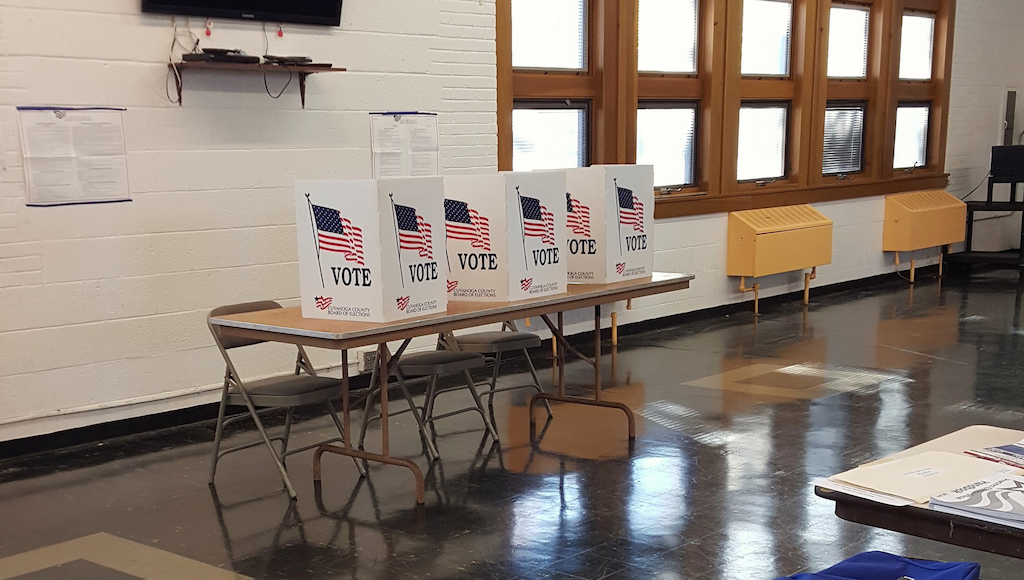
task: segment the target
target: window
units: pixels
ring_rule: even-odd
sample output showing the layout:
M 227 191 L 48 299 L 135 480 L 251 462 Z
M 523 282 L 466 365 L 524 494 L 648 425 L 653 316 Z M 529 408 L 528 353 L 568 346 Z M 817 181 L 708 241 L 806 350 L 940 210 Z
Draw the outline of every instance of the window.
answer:
M 524 171 L 581 167 L 587 165 L 586 146 L 587 107 L 581 104 L 549 103 L 517 103 L 513 113 L 513 171 Z
M 897 107 L 894 155 L 893 165 L 894 169 L 912 169 L 926 165 L 928 127 L 930 111 L 928 105 L 902 105 Z
M 789 72 L 790 48 L 792 17 L 792 3 L 782 0 L 743 0 L 743 16 L 741 56 L 741 74 L 746 75 L 787 76 Z
M 869 23 L 869 13 L 868 8 L 833 5 L 830 10 L 827 74 L 829 78 L 866 78 Z
M 932 78 L 932 64 L 934 40 L 934 30 L 935 20 L 933 16 L 907 13 L 903 15 L 900 54 L 899 76 L 900 80 L 926 80 Z
M 697 0 L 639 0 L 638 70 L 646 72 L 660 72 L 692 74 L 697 72 L 697 23 L 698 11 Z
M 503 170 L 618 163 L 651 164 L 655 169 L 655 216 L 663 218 L 846 199 L 945 187 L 954 22 L 955 0 L 495 0 L 497 88 L 498 167 Z
M 852 104 L 830 103 L 825 110 L 825 130 L 823 152 L 823 166 L 822 171 L 824 175 L 832 175 L 861 172 L 863 168 L 863 135 L 865 115 L 865 106 L 861 104 Z
M 640 105 L 637 114 L 637 164 L 654 165 L 654 183 L 656 187 L 668 187 L 689 185 L 695 183 L 696 115 L 696 103 L 661 103 L 645 102 Z
M 514 67 L 525 68 L 582 70 L 587 68 L 586 55 L 586 0 L 513 0 L 512 5 L 512 63 Z
M 786 176 L 786 148 L 787 140 L 788 108 L 785 104 L 769 103 L 746 103 L 741 106 L 739 113 L 739 125 L 737 171 L 738 181 L 777 179 Z

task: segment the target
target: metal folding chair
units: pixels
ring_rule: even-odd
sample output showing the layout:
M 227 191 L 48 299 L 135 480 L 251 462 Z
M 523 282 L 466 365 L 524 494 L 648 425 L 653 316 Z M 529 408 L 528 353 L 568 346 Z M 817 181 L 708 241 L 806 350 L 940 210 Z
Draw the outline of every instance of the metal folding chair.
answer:
M 343 427 L 331 401 L 341 395 L 341 380 L 317 376 L 302 346 L 298 346 L 294 374 L 243 382 L 228 354 L 231 349 L 262 343 L 262 340 L 230 337 L 221 334 L 218 326 L 210 325 L 209 318 L 241 313 L 282 308 L 275 301 L 262 301 L 218 307 L 208 314 L 208 327 L 226 363 L 226 370 L 218 415 L 209 481 L 213 485 L 219 460 L 225 455 L 262 444 L 266 446 L 282 478 L 290 497 L 294 499 L 296 494 L 283 462 L 290 455 L 328 443 L 342 441 Z M 340 436 L 295 449 L 288 449 L 288 442 L 292 425 L 294 408 L 315 403 L 323 403 L 334 422 Z M 253 420 L 260 435 L 259 440 L 221 450 L 225 427 L 234 422 L 249 418 Z M 278 410 L 287 411 L 282 435 L 272 437 L 268 434 L 260 416 Z M 249 412 L 226 417 L 228 405 L 245 406 Z M 275 448 L 273 441 L 280 441 L 280 450 Z M 363 470 L 361 464 L 355 462 L 362 476 Z

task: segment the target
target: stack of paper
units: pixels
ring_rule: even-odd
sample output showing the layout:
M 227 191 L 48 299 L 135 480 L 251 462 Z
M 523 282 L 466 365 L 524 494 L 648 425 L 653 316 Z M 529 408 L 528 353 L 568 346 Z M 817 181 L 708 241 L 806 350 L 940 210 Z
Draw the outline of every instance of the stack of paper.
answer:
M 1024 469 L 1024 440 L 1013 444 L 975 449 L 971 449 L 964 452 L 969 455 L 980 458 L 1005 464 L 1020 469 Z
M 895 460 L 859 467 L 831 477 L 815 484 L 823 487 L 892 505 L 925 504 L 932 497 L 1009 470 L 1006 466 L 961 454 L 936 451 L 929 451 Z

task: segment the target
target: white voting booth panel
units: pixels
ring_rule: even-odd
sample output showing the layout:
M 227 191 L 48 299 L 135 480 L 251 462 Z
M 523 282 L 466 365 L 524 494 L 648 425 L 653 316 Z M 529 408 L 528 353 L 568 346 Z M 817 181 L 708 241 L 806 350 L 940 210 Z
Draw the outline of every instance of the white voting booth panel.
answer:
M 302 313 L 304 317 L 382 322 L 387 322 L 446 311 L 443 181 L 440 176 L 358 180 L 296 181 L 296 210 Z
M 568 282 L 602 284 L 649 276 L 653 273 L 653 245 L 652 241 L 654 204 L 653 193 L 653 165 L 597 165 L 589 167 L 566 170 L 567 188 L 565 198 L 566 207 Z
M 448 281 L 449 301 L 511 301 L 566 292 L 567 271 L 565 256 L 565 172 L 500 172 L 496 174 L 445 176 L 445 213 L 449 272 Z

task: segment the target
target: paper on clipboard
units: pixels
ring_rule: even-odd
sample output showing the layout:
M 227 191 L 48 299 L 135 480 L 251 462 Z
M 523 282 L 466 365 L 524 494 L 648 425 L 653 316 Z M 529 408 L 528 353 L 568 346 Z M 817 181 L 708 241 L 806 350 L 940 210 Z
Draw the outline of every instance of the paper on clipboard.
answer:
M 372 113 L 370 118 L 371 122 L 371 145 L 374 178 L 402 176 L 428 176 L 440 174 L 437 114 L 411 112 L 409 113 Z
M 92 108 L 19 107 L 19 121 L 23 155 L 25 164 L 27 198 L 29 205 L 51 205 L 130 200 L 130 191 L 128 181 L 123 115 L 123 109 Z

